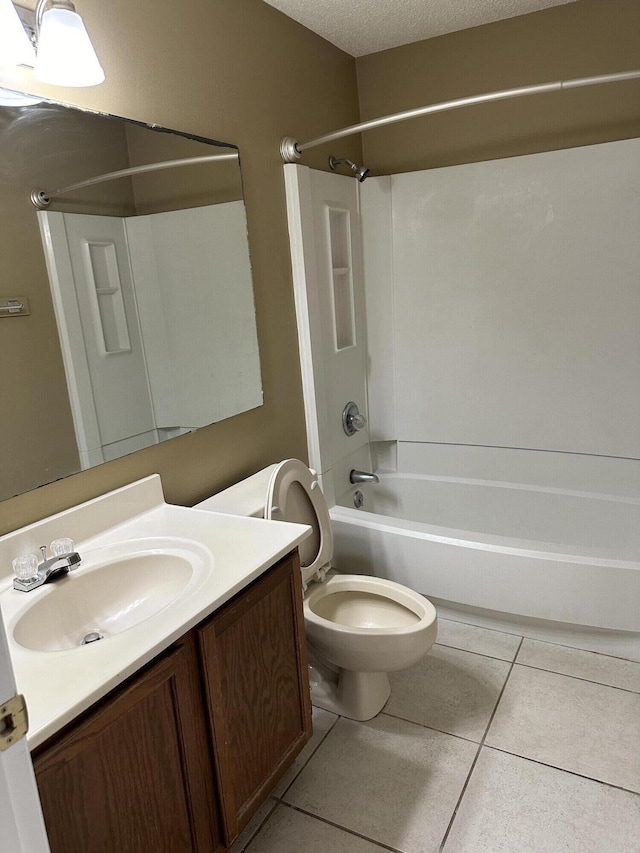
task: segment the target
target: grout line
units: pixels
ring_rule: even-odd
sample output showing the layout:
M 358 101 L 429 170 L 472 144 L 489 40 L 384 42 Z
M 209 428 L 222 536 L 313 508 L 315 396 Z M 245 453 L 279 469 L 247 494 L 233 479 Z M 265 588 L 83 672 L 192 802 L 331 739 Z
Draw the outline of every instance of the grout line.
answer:
M 340 715 L 336 715 L 336 719 L 332 723 L 309 756 L 300 767 L 293 777 L 290 782 L 279 796 L 273 796 L 278 802 L 282 802 L 284 797 L 298 777 L 306 767 L 310 760 L 316 753 L 320 747 L 322 745 L 341 717 Z
M 488 744 L 482 744 L 486 748 L 492 750 L 518 758 L 563 773 L 597 783 L 598 784 L 640 797 L 640 791 L 638 791 L 618 785 L 606 781 L 555 765 L 537 759 Z
M 415 721 L 384 710 L 379 713 L 379 716 L 387 716 L 425 729 L 443 734 L 476 745 L 480 745 L 481 742 L 464 736 L 440 729 L 421 723 Z
M 481 630 L 491 631 L 495 633 L 500 633 L 512 637 L 521 637 L 525 635 L 496 628 L 490 628 L 459 620 L 453 619 L 449 617 L 442 617 L 442 621 L 449 622 L 474 628 Z
M 623 661 L 635 664 L 640 665 L 640 660 L 636 660 L 615 655 L 608 654 L 604 652 L 572 646 L 565 643 L 559 643 L 546 640 L 542 640 L 524 635 L 525 639 L 542 644 L 555 646 L 583 653 L 587 655 L 594 655 L 618 661 Z
M 272 816 L 279 805 L 279 801 L 273 797 L 273 806 L 268 811 L 265 817 L 259 824 L 255 831 L 251 834 L 245 845 L 236 853 L 243 853 L 252 843 L 258 834 Z M 237 839 L 233 843 L 229 851 L 233 851 L 233 845 L 236 844 Z
M 563 677 L 570 678 L 599 686 L 603 686 L 615 690 L 617 690 L 635 695 L 640 695 L 640 690 L 636 690 L 609 684 L 592 679 L 556 670 L 515 661 L 515 665 L 523 668 L 527 668 Z
M 483 625 L 476 625 L 472 623 L 443 616 L 442 621 L 475 628 L 481 630 L 504 634 L 510 637 L 522 637 L 526 640 L 543 644 L 551 645 L 576 651 L 600 656 L 633 663 L 640 665 L 640 660 L 611 654 L 604 652 L 591 649 L 586 649 L 567 643 L 555 642 L 551 640 L 530 636 L 525 633 L 517 634 L 517 633 L 496 628 L 490 628 Z
M 432 647 L 439 646 L 443 648 L 448 648 L 480 656 L 510 664 L 514 662 L 515 658 L 510 659 L 508 658 L 503 658 L 488 654 L 444 643 L 435 642 Z
M 404 853 L 397 848 L 389 846 L 385 843 L 362 834 L 356 831 L 349 829 L 342 825 L 308 811 L 298 806 L 286 803 L 282 803 L 282 805 L 295 811 L 310 817 L 333 827 L 353 836 L 357 837 L 370 843 L 382 849 L 396 853 Z
M 448 838 L 460 806 L 469 784 L 472 775 L 478 760 L 487 735 L 494 718 L 515 664 L 515 658 L 512 663 L 494 707 L 493 711 L 488 722 L 463 786 L 440 845 L 438 849 L 438 853 L 443 853 Z M 524 637 L 522 637 L 516 653 L 516 658 L 524 641 Z

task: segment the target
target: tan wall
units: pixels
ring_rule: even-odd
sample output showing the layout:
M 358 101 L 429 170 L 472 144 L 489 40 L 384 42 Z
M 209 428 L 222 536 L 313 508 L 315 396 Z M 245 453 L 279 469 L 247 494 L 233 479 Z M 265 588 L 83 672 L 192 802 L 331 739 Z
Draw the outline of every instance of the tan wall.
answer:
M 104 85 L 86 90 L 53 90 L 34 83 L 28 71 L 1 69 L 0 85 L 45 93 L 60 100 L 237 144 L 241 153 L 255 289 L 265 406 L 197 432 L 57 482 L 0 504 L 0 534 L 153 472 L 161 473 L 167 500 L 188 505 L 271 462 L 290 455 L 307 456 L 282 171 L 277 144 L 284 133 L 306 139 L 359 120 L 354 60 L 259 0 L 193 0 L 177 3 L 167 0 L 110 0 L 83 0 L 81 10 L 108 77 Z M 357 139 L 341 144 L 341 153 L 356 160 L 362 155 Z M 317 150 L 305 162 L 325 169 L 328 151 Z
M 475 94 L 540 83 L 640 68 L 640 2 L 636 0 L 580 0 L 566 5 L 366 56 L 356 60 L 362 120 Z M 389 174 L 596 143 L 640 136 L 640 80 L 464 108 L 367 132 L 363 140 L 363 158 L 374 174 Z
M 126 167 L 128 155 L 123 126 L 100 117 L 41 104 L 28 110 L 0 109 L 0 255 L 2 266 L 0 297 L 22 296 L 28 298 L 31 315 L 0 320 L 0 363 L 2 370 L 0 433 L 0 499 L 21 493 L 80 469 L 67 390 L 36 211 L 28 197 L 33 186 L 50 191 L 91 175 Z M 52 203 L 51 209 L 88 213 L 99 211 L 122 215 L 134 213 L 131 183 L 122 181 L 67 195 Z
M 132 178 L 137 215 L 141 215 L 241 200 L 243 196 L 239 160 L 164 169 L 160 171 L 141 174 Z M 156 132 L 134 124 L 128 124 L 126 128 L 130 162 L 132 166 L 171 160 L 232 153 L 233 149 L 214 146 L 192 140 L 176 134 Z

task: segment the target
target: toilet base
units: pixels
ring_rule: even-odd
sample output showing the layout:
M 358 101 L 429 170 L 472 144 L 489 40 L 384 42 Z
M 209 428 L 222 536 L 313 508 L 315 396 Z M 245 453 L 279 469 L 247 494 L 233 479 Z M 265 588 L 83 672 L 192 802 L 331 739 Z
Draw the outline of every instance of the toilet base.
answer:
M 356 672 L 348 670 L 340 670 L 336 678 L 318 678 L 318 668 L 314 668 L 311 684 L 311 700 L 313 705 L 356 721 L 365 721 L 373 718 L 382 710 L 390 695 L 391 690 L 387 672 Z

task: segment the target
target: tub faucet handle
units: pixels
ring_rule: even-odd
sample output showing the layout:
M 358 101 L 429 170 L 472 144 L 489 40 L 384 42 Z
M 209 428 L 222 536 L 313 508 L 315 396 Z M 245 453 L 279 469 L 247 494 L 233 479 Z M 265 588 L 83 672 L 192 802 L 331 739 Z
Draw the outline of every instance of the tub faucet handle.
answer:
M 360 413 L 357 404 L 353 402 L 349 402 L 345 407 L 342 414 L 343 429 L 346 435 L 351 436 L 365 427 L 367 422 L 365 416 Z

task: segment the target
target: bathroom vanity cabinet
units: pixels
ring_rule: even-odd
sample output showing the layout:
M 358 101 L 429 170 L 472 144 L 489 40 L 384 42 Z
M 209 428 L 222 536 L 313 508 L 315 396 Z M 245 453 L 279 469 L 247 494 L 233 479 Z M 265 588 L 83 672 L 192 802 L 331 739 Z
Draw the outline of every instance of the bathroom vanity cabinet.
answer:
M 86 714 L 45 743 L 34 755 L 34 766 L 52 853 L 165 853 L 212 853 L 226 850 L 293 761 L 311 734 L 311 712 L 305 651 L 300 572 L 297 552 L 291 553 Z

